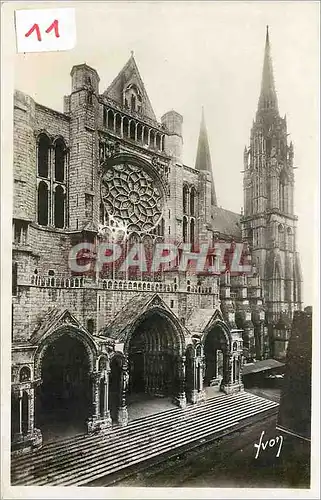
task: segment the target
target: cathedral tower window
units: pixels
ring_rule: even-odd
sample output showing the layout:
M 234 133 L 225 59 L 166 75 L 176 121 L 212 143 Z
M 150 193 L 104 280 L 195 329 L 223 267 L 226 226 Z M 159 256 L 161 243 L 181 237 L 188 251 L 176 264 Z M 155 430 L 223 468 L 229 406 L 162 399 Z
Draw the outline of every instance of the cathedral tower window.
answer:
M 278 230 L 278 241 L 279 247 L 280 249 L 284 249 L 284 238 L 285 234 L 284 232 L 284 228 L 281 223 L 280 225 L 279 223 Z
M 107 127 L 112 130 L 114 129 L 114 114 L 112 110 L 108 110 L 107 115 Z
M 190 197 L 190 215 L 194 216 L 195 214 L 195 188 L 193 187 L 191 188 Z
M 149 145 L 148 144 L 148 128 L 146 127 L 144 128 L 143 139 L 143 144 Z
M 64 182 L 65 178 L 65 145 L 62 139 L 58 139 L 55 143 L 55 180 L 59 182 Z
M 17 275 L 18 267 L 17 262 L 13 262 L 12 265 L 12 295 L 15 296 L 17 295 Z
M 38 139 L 38 175 L 41 177 L 48 178 L 49 171 L 50 157 L 50 150 L 51 144 L 50 140 L 46 134 L 41 134 Z
M 127 117 L 124 117 L 123 120 L 123 137 L 126 138 L 128 137 L 129 127 L 129 122 Z
M 289 251 L 293 251 L 293 246 L 294 248 L 293 241 L 293 233 L 291 228 L 289 227 L 287 230 L 287 248 Z
M 131 111 L 134 112 L 136 111 L 136 96 L 132 94 L 131 97 Z
M 65 209 L 65 195 L 64 190 L 62 186 L 57 186 L 55 190 L 54 197 L 54 209 L 55 227 L 59 228 L 63 228 L 65 223 L 64 219 Z
M 49 212 L 49 200 L 48 185 L 43 181 L 42 180 L 39 184 L 38 189 L 38 222 L 40 225 L 47 226 L 48 224 L 49 216 L 48 218 Z
M 192 248 L 192 249 L 194 248 L 195 240 L 195 223 L 194 219 L 191 219 L 190 226 L 190 237 Z
M 158 134 L 156 134 L 156 147 L 159 151 L 161 148 L 161 136 Z
M 66 205 L 65 200 L 67 173 L 67 163 L 68 157 L 66 144 L 62 137 L 58 137 L 52 144 L 50 139 L 45 133 L 41 133 L 38 138 L 38 167 L 37 165 L 38 175 L 37 204 L 37 220 L 38 224 L 43 226 L 54 225 L 59 228 L 65 227 L 65 217 Z
M 286 174 L 282 171 L 280 176 L 279 185 L 279 207 L 282 212 L 286 212 L 287 210 L 286 188 Z
M 153 130 L 151 130 L 150 133 L 150 143 L 151 147 L 154 147 L 155 138 L 155 134 Z
M 122 135 L 122 122 L 121 115 L 118 113 L 116 113 L 115 118 L 115 131 L 118 135 Z
M 131 139 L 134 140 L 135 140 L 135 135 L 136 125 L 134 120 L 131 120 L 130 123 L 130 134 L 129 134 Z
M 107 125 L 107 111 L 105 107 L 103 109 L 103 126 L 106 127 Z
M 183 213 L 186 214 L 188 213 L 188 195 L 189 189 L 187 185 L 184 185 L 183 188 Z
M 183 241 L 184 243 L 187 242 L 188 237 L 188 233 L 187 229 L 188 225 L 187 221 L 187 217 L 184 216 L 183 219 Z

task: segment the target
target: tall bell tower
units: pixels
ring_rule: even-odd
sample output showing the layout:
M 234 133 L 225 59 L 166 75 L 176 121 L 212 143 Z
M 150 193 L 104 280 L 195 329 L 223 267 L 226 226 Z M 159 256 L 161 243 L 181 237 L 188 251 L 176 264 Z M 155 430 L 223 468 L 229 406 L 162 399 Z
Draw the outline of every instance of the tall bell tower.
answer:
M 285 354 L 289 335 L 293 312 L 302 308 L 301 285 L 302 280 L 298 253 L 296 249 L 296 229 L 297 217 L 294 213 L 293 199 L 294 187 L 294 154 L 292 141 L 288 144 L 288 139 L 286 117 L 282 118 L 279 113 L 277 96 L 274 79 L 268 26 L 267 26 L 261 89 L 256 116 L 252 126 L 250 137 L 250 146 L 244 150 L 244 215 L 242 219 L 243 236 L 249 243 L 252 253 L 252 259 L 262 280 L 267 311 L 267 325 L 269 333 L 272 356 L 282 358 Z

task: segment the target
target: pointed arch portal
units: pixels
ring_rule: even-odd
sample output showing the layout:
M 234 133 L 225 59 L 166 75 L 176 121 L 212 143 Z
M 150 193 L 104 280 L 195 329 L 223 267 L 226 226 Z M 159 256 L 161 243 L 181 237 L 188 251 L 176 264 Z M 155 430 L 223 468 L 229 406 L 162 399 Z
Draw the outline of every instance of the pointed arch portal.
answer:
M 83 342 L 75 335 L 71 335 L 67 332 L 53 338 L 46 347 L 40 359 L 41 378 L 42 382 L 37 389 L 36 402 L 36 426 L 45 431 L 56 432 L 58 428 L 72 425 L 78 431 L 84 430 L 86 420 L 89 416 L 91 407 L 90 362 L 87 350 Z
M 227 331 L 218 321 L 207 333 L 204 342 L 205 371 L 204 378 L 204 386 L 218 385 L 221 381 L 226 382 L 228 379 L 227 360 L 231 349 L 231 342 Z
M 182 343 L 180 335 L 174 322 L 167 315 L 157 311 L 151 311 L 142 317 L 140 321 L 135 325 L 128 343 L 129 394 L 147 394 L 155 396 L 168 396 L 177 397 L 182 390 L 181 383 L 180 362 L 182 350 Z

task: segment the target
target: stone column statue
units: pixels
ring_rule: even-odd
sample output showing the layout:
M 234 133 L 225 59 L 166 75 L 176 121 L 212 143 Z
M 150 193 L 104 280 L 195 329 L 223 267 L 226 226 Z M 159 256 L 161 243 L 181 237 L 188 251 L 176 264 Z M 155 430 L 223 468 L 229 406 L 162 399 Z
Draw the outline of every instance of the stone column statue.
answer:
M 118 412 L 118 421 L 119 425 L 123 426 L 127 425 L 128 421 L 128 416 L 127 403 L 126 398 L 127 400 L 127 390 L 129 378 L 128 371 L 128 367 L 127 363 L 124 363 L 122 367 L 121 376 L 121 387 L 120 402 L 120 406 Z

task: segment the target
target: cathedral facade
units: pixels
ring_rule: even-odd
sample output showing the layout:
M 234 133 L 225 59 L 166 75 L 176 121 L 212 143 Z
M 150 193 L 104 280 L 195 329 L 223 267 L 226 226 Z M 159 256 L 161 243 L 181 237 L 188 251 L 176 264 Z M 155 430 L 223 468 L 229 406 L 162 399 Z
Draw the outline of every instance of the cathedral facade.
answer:
M 296 218 L 293 207 L 293 144 L 287 144 L 286 118 L 280 118 L 273 76 L 269 38 L 267 32 L 261 93 L 249 147 L 244 150 L 244 213 L 238 214 L 218 207 L 204 114 L 202 118 L 195 167 L 182 163 L 182 116 L 172 109 L 157 121 L 133 56 L 106 90 L 100 93 L 98 72 L 84 63 L 71 69 L 71 94 L 64 97 L 64 112 L 59 112 L 37 103 L 28 96 L 16 90 L 14 102 L 14 170 L 12 297 L 12 441 L 15 449 L 37 446 L 42 442 L 42 426 L 67 411 L 69 417 L 82 419 L 88 432 L 107 429 L 114 423 L 126 425 L 131 395 L 169 396 L 177 405 L 195 404 L 205 398 L 204 386 L 217 386 L 224 393 L 242 391 L 242 363 L 274 357 L 281 360 L 285 355 L 293 312 L 301 309 L 301 276 L 296 243 Z M 181 249 L 186 245 L 194 252 L 204 243 L 214 248 L 217 242 L 224 242 L 228 253 L 237 244 L 243 244 L 245 256 L 252 264 L 250 273 L 232 273 L 228 267 L 221 271 L 222 254 L 210 255 L 210 264 L 218 272 L 208 273 L 169 264 L 163 269 L 146 270 L 141 267 L 91 266 L 105 241 L 119 243 L 129 251 L 136 244 L 152 250 L 156 243 L 173 242 Z M 73 253 L 73 248 L 87 248 L 81 256 Z

